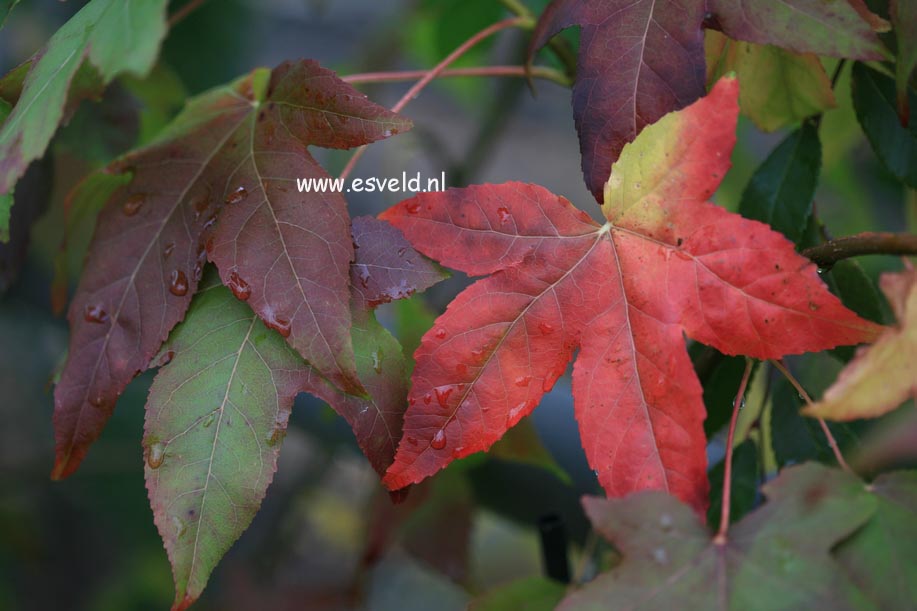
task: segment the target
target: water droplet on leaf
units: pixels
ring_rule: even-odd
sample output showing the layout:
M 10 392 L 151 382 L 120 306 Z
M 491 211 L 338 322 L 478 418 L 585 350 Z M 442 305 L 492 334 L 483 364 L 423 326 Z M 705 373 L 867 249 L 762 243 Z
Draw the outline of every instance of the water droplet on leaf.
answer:
M 247 191 L 243 186 L 239 186 L 236 190 L 233 191 L 226 197 L 225 202 L 227 204 L 235 204 L 239 203 L 245 199 L 248 195 Z
M 527 375 L 517 377 L 514 381 L 515 385 L 519 387 L 527 387 L 531 380 L 531 376 Z
M 251 287 L 237 272 L 233 271 L 230 275 L 229 279 L 228 286 L 236 298 L 242 301 L 247 301 L 251 295 Z
M 436 450 L 442 450 L 446 445 L 446 438 L 445 433 L 443 429 L 439 429 L 435 434 L 431 441 L 431 447 Z
M 539 322 L 538 327 L 539 331 L 544 335 L 551 334 L 554 330 L 554 326 L 546 322 Z
M 84 319 L 86 322 L 97 323 L 106 323 L 109 319 L 107 312 L 98 305 L 87 305 L 84 312 Z
M 180 270 L 173 270 L 170 277 L 169 291 L 174 295 L 180 297 L 186 295 L 189 287 L 187 278 L 184 272 Z
M 447 385 L 434 388 L 434 391 L 437 401 L 442 408 L 448 408 L 448 399 L 451 394 L 456 388 L 452 385 Z
M 146 195 L 138 193 L 129 196 L 122 206 L 122 212 L 127 216 L 134 216 L 140 211 L 146 199 Z
M 289 320 L 285 318 L 275 316 L 265 321 L 266 326 L 278 332 L 282 337 L 286 338 L 290 336 L 291 332 L 291 325 Z
M 440 328 L 441 329 L 437 329 L 434 333 L 434 336 L 438 339 L 444 339 L 446 336 L 446 332 L 444 329 Z
M 501 224 L 505 224 L 513 219 L 512 215 L 506 207 L 499 207 L 497 210 L 500 220 Z
M 158 469 L 162 464 L 164 459 L 165 449 L 164 444 L 156 442 L 149 447 L 147 460 L 148 466 L 152 469 Z

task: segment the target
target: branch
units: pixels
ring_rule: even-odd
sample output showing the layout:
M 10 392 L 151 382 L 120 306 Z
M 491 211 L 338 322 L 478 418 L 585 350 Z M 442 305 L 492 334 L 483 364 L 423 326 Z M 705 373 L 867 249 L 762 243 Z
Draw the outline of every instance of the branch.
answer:
M 440 73 L 437 78 L 472 77 L 514 77 L 525 78 L 527 74 L 524 66 L 487 66 L 483 67 L 458 68 L 445 70 Z M 353 84 L 368 83 L 413 81 L 421 78 L 427 74 L 428 70 L 413 70 L 409 71 L 385 72 L 374 72 L 349 75 L 341 77 L 345 82 Z M 530 73 L 533 77 L 545 79 L 566 87 L 571 86 L 572 82 L 567 76 L 555 69 L 547 67 L 537 66 L 531 69 Z
M 856 235 L 838 238 L 817 246 L 803 250 L 801 254 L 814 262 L 821 268 L 829 268 L 839 261 L 851 257 L 874 254 L 901 255 L 917 255 L 917 235 L 904 233 L 887 233 L 865 232 Z
M 392 112 L 398 113 L 413 99 L 417 97 L 421 91 L 467 51 L 486 38 L 496 33 L 509 28 L 516 27 L 526 22 L 526 18 L 516 17 L 497 22 L 475 34 L 463 43 L 432 69 L 426 72 L 423 78 L 413 85 L 395 105 L 391 108 Z M 339 176 L 339 179 L 344 180 L 349 176 L 358 161 L 366 150 L 366 144 L 357 149 Z
M 746 358 L 746 365 L 734 403 L 728 433 L 724 466 L 723 490 L 721 500 L 721 517 L 718 531 L 713 540 L 716 545 L 724 545 L 727 540 L 726 536 L 730 522 L 731 500 L 732 466 L 734 439 L 739 412 L 743 403 L 754 362 L 752 359 Z

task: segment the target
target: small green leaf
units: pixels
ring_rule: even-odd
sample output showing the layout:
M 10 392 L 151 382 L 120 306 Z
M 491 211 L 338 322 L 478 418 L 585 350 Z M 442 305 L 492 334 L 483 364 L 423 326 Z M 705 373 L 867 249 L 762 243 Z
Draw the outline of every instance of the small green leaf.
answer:
M 5 22 L 13 8 L 21 1 L 19 0 L 0 0 L 0 29 L 5 25 Z
M 881 475 L 870 486 L 878 501 L 878 508 L 873 518 L 861 529 L 836 549 L 835 558 L 849 573 L 853 582 L 859 586 L 880 609 L 911 609 L 917 599 L 917 548 L 914 544 L 917 539 L 917 471 L 899 471 Z
M 852 68 L 852 88 L 854 107 L 857 118 L 873 149 L 879 159 L 892 175 L 912 188 L 917 188 L 917 121 L 910 121 L 907 127 L 902 126 L 897 110 L 895 83 L 893 79 L 858 62 Z M 910 107 L 917 105 L 917 96 L 913 91 L 909 91 Z
M 794 242 L 799 242 L 812 208 L 812 203 L 821 167 L 821 147 L 817 127 L 805 122 L 800 128 L 792 133 L 776 147 L 752 177 L 741 199 L 739 211 L 745 217 L 767 223 Z
M 0 130 L 0 192 L 10 191 L 31 161 L 41 157 L 58 126 L 64 118 L 70 92 L 75 88 L 85 90 L 85 97 L 96 94 L 117 75 L 127 72 L 143 75 L 152 68 L 166 32 L 166 0 L 137 0 L 130 2 L 115 0 L 94 0 L 85 6 L 53 36 L 44 49 L 34 56 L 17 102 L 8 120 Z M 78 77 L 86 60 L 98 73 L 98 87 L 85 87 Z

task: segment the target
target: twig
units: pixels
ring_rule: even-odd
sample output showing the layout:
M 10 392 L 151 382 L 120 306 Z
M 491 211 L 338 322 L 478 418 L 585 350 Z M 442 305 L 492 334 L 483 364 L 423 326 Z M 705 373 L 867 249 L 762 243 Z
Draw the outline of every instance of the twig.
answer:
M 818 421 L 823 431 L 840 467 L 850 473 L 854 472 L 844 458 L 837 443 L 826 422 L 822 419 L 818 417 Z M 814 404 L 811 398 L 799 382 L 779 360 L 771 360 L 771 362 L 777 370 L 781 372 L 784 376 L 794 387 L 799 394 L 809 406 Z
M 455 68 L 442 71 L 437 78 L 471 77 L 516 77 L 525 78 L 527 74 L 524 66 L 485 66 L 481 67 Z M 342 76 L 341 79 L 351 84 L 412 81 L 422 77 L 427 74 L 428 70 L 413 70 L 409 71 L 379 72 L 364 73 Z M 558 70 L 547 67 L 538 66 L 532 68 L 530 73 L 533 77 L 545 79 L 567 87 L 571 86 L 571 80 Z
M 727 540 L 727 535 L 730 519 L 732 466 L 734 439 L 739 412 L 744 399 L 754 362 L 751 358 L 746 358 L 746 365 L 734 403 L 733 410 L 728 431 L 726 453 L 724 461 L 724 471 L 723 488 L 721 502 L 721 515 L 719 528 L 713 542 L 717 545 L 724 545 Z
M 173 14 L 168 18 L 168 26 L 170 29 L 182 21 L 207 1 L 205 0 L 190 0 Z
M 897 255 L 917 255 L 917 235 L 905 233 L 864 232 L 859 234 L 834 239 L 822 244 L 803 250 L 801 254 L 816 263 L 819 267 L 829 268 L 839 261 L 847 258 L 864 255 L 878 254 Z
M 424 77 L 414 84 L 391 109 L 395 113 L 400 112 L 412 99 L 416 98 L 422 89 L 436 78 L 467 51 L 486 38 L 496 33 L 506 29 L 518 26 L 526 21 L 524 17 L 516 17 L 497 22 L 475 34 L 463 43 L 432 69 L 426 72 Z M 348 177 L 366 150 L 366 144 L 357 149 L 339 176 L 339 179 L 344 180 Z

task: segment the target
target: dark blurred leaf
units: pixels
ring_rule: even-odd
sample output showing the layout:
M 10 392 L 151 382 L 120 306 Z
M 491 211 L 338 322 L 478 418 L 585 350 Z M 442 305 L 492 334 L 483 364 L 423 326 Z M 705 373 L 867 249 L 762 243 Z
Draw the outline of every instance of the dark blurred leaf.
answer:
M 14 194 L 9 196 L 6 203 L 12 206 L 9 219 L 9 240 L 5 243 L 0 243 L 0 293 L 5 292 L 16 279 L 27 255 L 32 226 L 38 220 L 48 207 L 53 181 L 53 164 L 49 156 L 32 164 L 17 186 Z M 0 195 L 0 216 L 4 205 L 4 196 Z
M 878 509 L 870 521 L 835 550 L 835 558 L 849 573 L 852 581 L 881 609 L 911 609 L 917 600 L 917 496 L 917 471 L 899 471 L 878 476 L 870 487 L 878 501 Z
M 5 22 L 13 8 L 21 1 L 19 0 L 0 0 L 0 29 L 5 25 Z
M 745 369 L 746 361 L 744 357 L 718 356 L 710 374 L 703 379 L 703 399 L 707 412 L 707 417 L 704 423 L 705 434 L 709 437 L 724 427 L 730 420 L 736 395 Z
M 883 318 L 881 299 L 874 283 L 865 273 L 859 263 L 853 259 L 846 259 L 835 264 L 830 271 L 822 276 L 831 291 L 840 298 L 844 305 L 866 319 L 881 323 Z M 845 363 L 854 357 L 856 346 L 839 346 L 830 351 Z
M 138 145 L 148 144 L 174 117 L 180 110 L 187 96 L 185 88 L 178 75 L 170 68 L 160 61 L 144 79 L 128 75 L 121 78 L 121 85 L 140 102 L 140 123 Z
M 760 468 L 758 462 L 758 446 L 752 439 L 747 439 L 734 449 L 732 469 L 732 483 L 730 501 L 730 521 L 735 523 L 755 507 L 758 497 L 758 489 Z M 711 488 L 711 502 L 707 514 L 707 524 L 719 524 L 722 505 L 722 493 L 725 465 L 724 461 L 720 461 L 709 473 Z
M 566 586 L 556 581 L 541 577 L 530 577 L 517 580 L 489 591 L 471 601 L 467 611 L 552 611 L 563 597 L 566 591 Z
M 835 459 L 821 428 L 815 419 L 805 417 L 800 414 L 802 400 L 790 383 L 781 376 L 775 379 L 772 385 L 772 404 L 771 419 L 772 443 L 777 464 L 781 467 L 812 460 L 834 465 Z M 835 437 L 842 451 L 854 450 L 858 445 L 857 423 L 829 423 L 828 426 Z
M 754 174 L 743 193 L 738 212 L 747 218 L 764 222 L 785 235 L 793 242 L 799 242 L 812 208 L 812 203 L 819 176 L 821 164 L 821 145 L 816 125 L 806 122 L 778 145 Z
M 638 608 L 695 610 L 851 609 L 868 607 L 868 602 L 829 555 L 832 546 L 862 526 L 875 513 L 876 501 L 860 481 L 848 473 L 812 464 L 785 470 L 762 490 L 769 502 L 730 529 L 726 543 L 712 542 L 709 531 L 689 507 L 661 492 L 641 492 L 615 502 L 586 496 L 583 503 L 596 529 L 622 552 L 622 564 L 566 598 L 558 609 L 569 610 Z
M 433 18 L 435 25 L 435 46 L 439 61 L 445 57 L 472 36 L 499 20 L 505 10 L 498 0 L 426 0 L 423 4 L 426 10 L 433 11 Z M 486 50 L 493 41 L 488 41 L 481 46 L 481 50 Z
M 854 108 L 858 119 L 877 156 L 886 168 L 899 180 L 913 188 L 917 188 L 917 121 L 910 121 L 908 128 L 903 126 L 897 112 L 895 82 L 892 78 L 857 62 L 852 69 L 852 89 Z M 914 107 L 917 102 L 917 96 L 913 91 L 909 91 L 910 106 Z
M 525 418 L 514 427 L 508 430 L 502 438 L 492 446 L 488 453 L 491 457 L 540 467 L 550 472 L 567 485 L 572 483 L 570 477 L 557 462 L 544 446 L 531 418 Z
M 390 554 L 373 572 L 369 583 L 366 604 L 366 611 L 464 611 L 470 597 L 465 591 L 447 578 L 402 554 Z
M 908 102 L 908 91 L 910 78 L 917 63 L 917 3 L 912 0 L 893 0 L 890 5 L 891 20 L 896 35 L 897 45 L 896 80 L 898 112 L 903 122 L 909 122 L 910 115 L 913 105 Z

